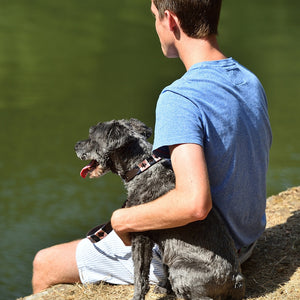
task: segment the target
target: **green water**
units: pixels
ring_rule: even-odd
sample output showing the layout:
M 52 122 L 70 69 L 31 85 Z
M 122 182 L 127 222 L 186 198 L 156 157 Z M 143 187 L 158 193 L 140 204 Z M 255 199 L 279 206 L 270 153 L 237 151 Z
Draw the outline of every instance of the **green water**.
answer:
M 149 10 L 150 1 L 133 0 L 127 1 L 59 0 L 0 0 L 0 165 L 1 174 L 0 187 L 0 228 L 1 232 L 0 253 L 1 260 L 0 275 L 0 299 L 14 299 L 31 293 L 31 263 L 35 253 L 40 249 L 54 244 L 83 237 L 87 230 L 110 217 L 112 210 L 120 206 L 125 197 L 120 179 L 112 175 L 107 175 L 97 180 L 84 180 L 78 175 L 83 163 L 76 158 L 73 148 L 76 141 L 86 137 L 90 126 L 102 120 L 135 117 L 140 119 L 150 126 L 154 127 L 154 111 L 157 97 L 162 88 L 180 76 L 185 71 L 179 60 L 169 60 L 163 57 L 154 28 L 154 21 Z M 268 196 L 300 183 L 299 94 L 300 64 L 298 60 L 299 42 L 299 1 L 289 0 L 242 1 L 224 0 L 220 24 L 220 44 L 226 55 L 232 56 L 257 74 L 261 80 L 268 96 L 270 117 L 274 136 L 268 175 Z

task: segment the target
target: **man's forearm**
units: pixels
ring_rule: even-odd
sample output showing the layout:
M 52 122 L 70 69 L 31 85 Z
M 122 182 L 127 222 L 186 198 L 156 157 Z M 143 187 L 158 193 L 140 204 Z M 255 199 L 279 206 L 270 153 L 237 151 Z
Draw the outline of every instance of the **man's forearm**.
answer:
M 144 231 L 170 228 L 182 226 L 194 221 L 205 218 L 211 209 L 210 201 L 198 199 L 191 199 L 192 195 L 183 194 L 175 189 L 157 199 L 148 203 L 128 208 L 119 209 L 114 212 L 112 216 L 112 226 L 116 232 L 139 232 Z M 197 203 L 197 210 L 193 205 L 193 203 Z M 203 203 L 201 209 L 199 204 Z

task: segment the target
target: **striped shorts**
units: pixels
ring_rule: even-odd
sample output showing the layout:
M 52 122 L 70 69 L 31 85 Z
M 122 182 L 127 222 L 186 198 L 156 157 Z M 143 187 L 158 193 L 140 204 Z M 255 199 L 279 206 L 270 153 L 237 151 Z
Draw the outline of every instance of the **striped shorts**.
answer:
M 134 280 L 134 269 L 131 254 L 131 246 L 125 246 L 121 240 L 113 230 L 103 239 L 96 243 L 93 243 L 86 238 L 80 241 L 76 250 L 76 259 L 80 277 L 82 283 L 96 283 L 102 281 L 114 284 L 133 284 Z M 152 285 L 164 280 L 163 266 L 159 249 L 156 244 L 152 250 L 153 256 L 150 268 L 149 280 Z M 244 262 L 251 256 L 256 243 L 256 242 L 246 247 L 244 247 L 238 251 L 238 256 L 241 264 Z
M 131 246 L 125 246 L 121 240 L 113 230 L 103 239 L 96 243 L 93 243 L 86 238 L 80 241 L 76 250 L 76 259 L 80 277 L 82 283 L 95 283 L 103 281 L 113 284 L 133 284 L 134 276 L 134 270 L 131 254 Z M 153 249 L 153 256 L 150 268 L 149 281 L 153 284 L 157 283 L 164 278 L 163 267 L 159 250 L 156 245 Z

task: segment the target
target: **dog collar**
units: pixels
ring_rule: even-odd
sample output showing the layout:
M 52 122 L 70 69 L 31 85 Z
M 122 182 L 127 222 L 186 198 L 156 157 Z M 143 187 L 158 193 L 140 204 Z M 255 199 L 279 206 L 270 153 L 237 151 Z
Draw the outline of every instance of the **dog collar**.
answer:
M 136 175 L 138 175 L 143 172 L 162 159 L 161 157 L 158 157 L 153 154 L 151 156 L 144 160 L 139 164 L 129 171 L 125 173 L 125 175 L 121 177 L 126 181 L 127 182 L 128 182 L 133 179 Z

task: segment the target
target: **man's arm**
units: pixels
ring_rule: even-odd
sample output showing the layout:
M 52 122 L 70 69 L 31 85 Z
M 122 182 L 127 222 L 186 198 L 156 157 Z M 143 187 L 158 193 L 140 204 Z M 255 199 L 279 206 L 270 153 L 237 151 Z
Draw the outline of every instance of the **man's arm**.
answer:
M 112 226 L 116 232 L 123 241 L 125 245 L 131 245 L 129 232 L 139 232 L 143 231 L 170 228 L 182 226 L 194 221 L 205 219 L 212 207 L 212 202 L 205 158 L 203 149 L 200 145 L 194 144 L 180 144 L 170 147 L 172 165 L 175 175 L 176 181 L 175 188 L 166 194 L 151 202 L 128 208 L 119 209 L 114 212 L 111 219 Z

